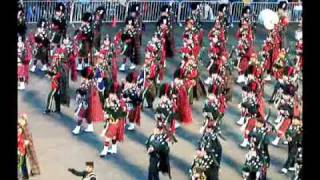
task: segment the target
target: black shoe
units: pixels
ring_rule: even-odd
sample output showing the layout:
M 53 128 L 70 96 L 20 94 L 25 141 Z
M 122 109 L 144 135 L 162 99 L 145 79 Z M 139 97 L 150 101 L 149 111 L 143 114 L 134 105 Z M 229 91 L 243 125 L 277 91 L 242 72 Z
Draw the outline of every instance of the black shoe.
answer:
M 60 113 L 62 111 L 58 110 L 53 111 L 56 113 Z
M 46 110 L 42 113 L 44 114 L 48 114 L 52 111 L 50 110 Z

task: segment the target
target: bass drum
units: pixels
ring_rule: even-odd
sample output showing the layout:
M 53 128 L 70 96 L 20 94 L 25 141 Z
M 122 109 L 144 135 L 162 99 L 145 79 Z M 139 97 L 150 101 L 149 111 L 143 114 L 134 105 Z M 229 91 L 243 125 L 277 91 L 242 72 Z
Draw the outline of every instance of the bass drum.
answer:
M 271 30 L 275 27 L 273 26 L 279 22 L 279 17 L 276 12 L 273 11 L 269 9 L 265 9 L 261 11 L 258 17 L 258 22 L 264 26 L 267 30 Z

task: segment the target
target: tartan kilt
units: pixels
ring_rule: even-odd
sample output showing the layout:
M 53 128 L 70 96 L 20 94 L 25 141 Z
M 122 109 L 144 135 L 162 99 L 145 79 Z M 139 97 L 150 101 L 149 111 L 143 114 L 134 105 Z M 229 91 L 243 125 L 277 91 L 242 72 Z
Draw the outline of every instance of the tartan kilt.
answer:
M 154 81 L 151 81 L 148 85 L 146 91 L 146 93 L 150 94 L 149 95 L 149 96 L 154 97 L 156 96 L 156 86 Z
M 90 50 L 90 42 L 88 41 L 83 41 L 82 44 L 81 49 L 79 51 L 79 56 L 83 58 L 89 57 L 88 56 L 88 54 Z
M 85 107 L 83 107 L 82 104 L 80 108 L 79 106 L 75 113 L 75 116 L 80 119 L 85 119 L 86 117 L 86 112 L 87 112 Z
M 108 128 L 105 135 L 106 135 L 107 138 L 114 139 L 117 137 L 117 130 L 119 126 L 119 121 L 116 123 L 109 123 Z
M 19 66 L 18 64 L 17 71 L 18 78 L 24 78 L 26 75 L 26 71 L 25 73 L 26 69 L 25 66 L 21 64 Z
M 105 135 L 106 138 L 115 139 L 118 141 L 123 141 L 124 137 L 124 121 L 122 120 L 117 120 L 117 122 L 115 123 L 109 123 L 108 128 Z
M 127 47 L 124 52 L 123 55 L 129 58 L 131 58 L 132 57 L 134 53 L 132 52 L 134 52 L 134 48 L 132 43 L 128 43 L 127 46 Z
M 100 49 L 101 34 L 99 31 L 94 31 L 93 43 L 93 47 L 97 48 L 95 49 Z
M 46 48 L 44 47 L 40 47 L 42 48 L 38 48 L 36 53 L 35 58 L 38 60 L 45 60 L 47 58 L 48 54 L 48 52 Z

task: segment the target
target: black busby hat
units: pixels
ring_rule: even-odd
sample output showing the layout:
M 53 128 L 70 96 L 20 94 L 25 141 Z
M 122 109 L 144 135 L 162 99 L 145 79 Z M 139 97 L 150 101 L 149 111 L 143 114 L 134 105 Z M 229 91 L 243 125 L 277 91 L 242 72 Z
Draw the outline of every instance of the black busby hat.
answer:
M 99 6 L 95 11 L 95 14 L 101 14 L 99 15 L 104 16 L 106 12 L 105 8 L 103 6 Z
M 168 17 L 166 16 L 161 16 L 157 23 L 157 26 L 159 26 L 163 24 L 168 23 Z
M 94 76 L 94 72 L 92 68 L 93 67 L 87 66 L 89 67 L 85 67 L 81 72 L 81 76 L 84 78 L 92 79 Z
M 225 12 L 228 6 L 227 4 L 220 4 L 218 8 L 218 11 L 221 12 Z
M 134 17 L 130 16 L 128 16 L 125 21 L 126 26 L 127 25 L 131 23 L 132 25 L 134 21 Z
M 159 97 L 164 96 L 162 95 L 167 95 L 168 96 L 170 92 L 171 88 L 169 83 L 165 83 L 160 86 L 160 90 Z
M 136 82 L 138 78 L 138 74 L 135 72 L 133 71 L 129 73 L 126 77 L 126 81 L 132 83 L 132 82 Z
M 294 96 L 295 91 L 295 87 L 292 85 L 286 85 L 283 90 L 283 94 L 287 95 Z
M 199 7 L 197 6 L 201 3 L 192 3 L 191 5 L 191 9 L 194 10 L 195 10 Z
M 250 6 L 245 6 L 242 10 L 242 15 L 246 13 L 250 13 L 249 14 L 251 13 L 251 9 Z
M 182 78 L 182 72 L 181 74 L 182 69 L 181 68 L 177 68 L 174 73 L 173 76 L 175 78 Z
M 85 12 L 82 18 L 82 21 L 85 22 L 91 22 L 92 20 L 92 14 L 88 12 Z
M 65 5 L 62 3 L 58 3 L 55 9 L 55 11 L 60 11 L 64 13 L 65 11 Z
M 219 66 L 215 63 L 210 67 L 209 72 L 209 74 L 214 74 L 214 73 L 218 74 L 219 72 Z
M 17 8 L 18 12 L 20 11 L 24 11 L 23 4 L 22 5 L 19 1 Z
M 129 11 L 130 13 L 135 12 L 139 12 L 140 10 L 140 5 L 138 4 L 134 4 L 130 7 Z
M 82 96 L 86 95 L 87 93 L 88 92 L 81 88 L 79 88 L 76 90 L 76 94 L 80 94 Z
M 161 12 L 169 12 L 169 11 L 171 7 L 170 5 L 163 5 L 161 8 Z
M 279 9 L 286 10 L 287 10 L 287 7 L 288 5 L 286 1 L 280 1 L 278 5 L 278 11 Z
M 45 28 L 47 24 L 47 21 L 43 18 L 42 18 L 38 21 L 37 26 L 39 28 Z
M 87 166 L 94 167 L 94 162 L 93 161 L 89 161 L 84 164 Z

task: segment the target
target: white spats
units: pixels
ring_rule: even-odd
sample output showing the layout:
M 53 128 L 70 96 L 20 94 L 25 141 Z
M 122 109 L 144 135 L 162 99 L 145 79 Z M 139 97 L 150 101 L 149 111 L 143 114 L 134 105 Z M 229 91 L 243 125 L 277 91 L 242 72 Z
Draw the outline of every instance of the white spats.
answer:
M 83 131 L 87 132 L 93 132 L 94 130 L 92 122 L 91 124 L 88 124 L 87 128 Z
M 278 138 L 277 136 L 272 142 L 273 145 L 276 146 L 277 146 L 280 140 L 279 136 Z
M 244 123 L 245 118 L 243 116 L 235 123 L 238 124 L 240 126 L 242 126 Z
M 117 153 L 117 145 L 116 144 L 112 144 L 112 146 L 108 149 L 108 153 L 115 154 Z
M 133 64 L 131 64 L 129 68 L 131 70 L 133 70 L 137 67 Z
M 131 123 L 130 121 L 128 128 L 127 129 L 131 131 L 135 129 L 135 127 L 134 123 Z
M 121 64 L 120 69 L 119 67 L 119 71 L 125 71 L 125 64 Z
M 23 82 L 18 82 L 18 90 L 24 90 L 25 88 L 25 83 Z
M 48 69 L 45 63 L 42 67 L 41 71 L 47 71 Z
M 30 69 L 31 72 L 35 72 L 36 68 L 36 65 L 32 65 Z
M 79 71 L 83 70 L 83 67 L 82 63 L 79 63 L 77 66 L 77 70 Z
M 271 81 L 271 77 L 272 76 L 268 75 L 263 79 L 266 81 Z
M 249 144 L 249 143 L 248 139 L 244 139 L 242 143 L 240 145 L 241 147 L 246 148 Z
M 72 132 L 73 134 L 78 135 L 80 132 L 81 126 L 76 126 L 74 130 Z
M 238 84 L 245 82 L 245 78 L 243 74 L 241 75 L 239 75 L 237 81 Z
M 282 168 L 281 171 L 282 173 L 287 174 L 288 170 L 286 168 Z
M 107 155 L 108 151 L 108 146 L 104 146 L 103 150 L 100 152 L 100 156 L 103 157 Z

